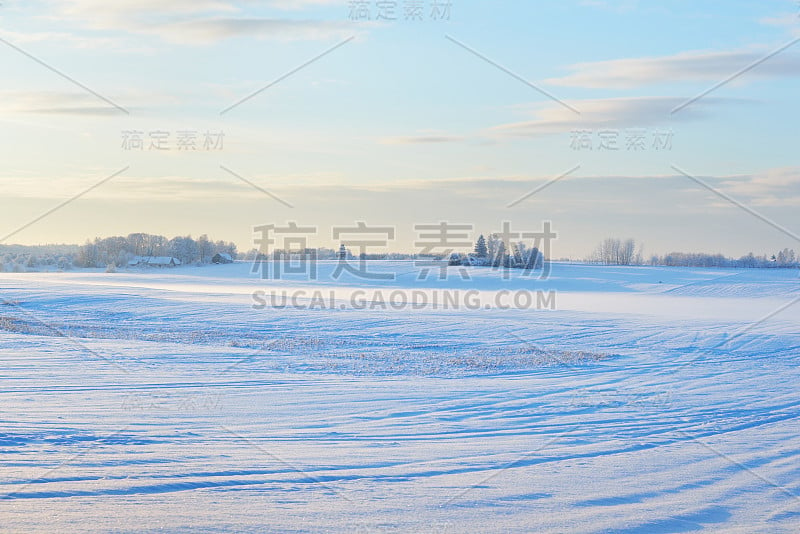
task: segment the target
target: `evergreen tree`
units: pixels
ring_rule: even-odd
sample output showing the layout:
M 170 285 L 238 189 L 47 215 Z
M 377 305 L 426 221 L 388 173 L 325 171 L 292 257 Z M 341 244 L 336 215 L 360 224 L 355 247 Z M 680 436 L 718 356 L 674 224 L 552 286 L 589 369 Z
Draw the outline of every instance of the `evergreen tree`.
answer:
M 486 241 L 482 233 L 478 238 L 475 245 L 474 250 L 476 257 L 481 258 L 486 258 L 488 255 L 488 250 L 487 246 Z

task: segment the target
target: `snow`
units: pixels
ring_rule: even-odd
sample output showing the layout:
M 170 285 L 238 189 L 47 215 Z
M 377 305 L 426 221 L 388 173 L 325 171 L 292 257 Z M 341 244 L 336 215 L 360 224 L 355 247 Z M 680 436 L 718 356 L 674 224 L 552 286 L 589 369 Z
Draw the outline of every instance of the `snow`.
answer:
M 348 274 L 332 281 L 335 263 L 321 262 L 318 281 L 296 274 L 280 280 L 260 280 L 246 263 L 128 272 L 2 273 L 0 286 L 0 478 L 0 532 L 296 531 L 555 532 L 797 532 L 800 518 L 800 279 L 794 270 L 730 270 L 554 264 L 546 281 L 469 266 L 467 282 L 451 267 L 448 280 L 418 280 L 419 270 L 410 262 L 369 262 L 370 269 L 401 274 L 394 280 L 364 280 Z M 351 307 L 353 295 L 395 291 L 479 291 L 478 309 Z M 294 307 L 254 309 L 253 291 L 333 291 L 335 307 L 309 307 L 309 298 Z M 487 308 L 501 291 L 555 291 L 557 309 Z

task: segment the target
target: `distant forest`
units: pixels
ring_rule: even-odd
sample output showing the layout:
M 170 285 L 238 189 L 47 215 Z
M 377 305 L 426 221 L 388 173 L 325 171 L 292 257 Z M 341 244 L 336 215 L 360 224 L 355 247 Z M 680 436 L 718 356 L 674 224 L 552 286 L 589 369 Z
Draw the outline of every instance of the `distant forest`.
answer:
M 800 267 L 800 260 L 794 250 L 787 248 L 770 255 L 755 256 L 752 252 L 739 258 L 732 258 L 719 254 L 674 252 L 664 255 L 653 255 L 647 260 L 643 260 L 642 247 L 632 239 L 606 238 L 585 261 L 592 263 L 600 263 L 608 265 L 644 265 L 678 267 L 777 268 L 795 268 Z
M 98 238 L 79 247 L 74 260 L 76 266 L 87 267 L 126 266 L 131 259 L 138 257 L 167 256 L 177 258 L 183 264 L 206 264 L 211 262 L 213 256 L 217 253 L 225 253 L 230 254 L 232 258 L 236 258 L 237 249 L 235 243 L 222 241 L 211 241 L 206 234 L 194 239 L 190 236 L 179 236 L 169 239 L 163 236 L 140 233 L 134 233 L 124 237 Z
M 195 239 L 190 236 L 178 236 L 170 239 L 163 236 L 140 233 L 104 238 L 97 238 L 82 245 L 47 245 L 30 247 L 14 245 L 0 245 L 0 271 L 13 272 L 21 272 L 52 269 L 65 270 L 77 267 L 112 269 L 127 266 L 130 261 L 137 257 L 165 256 L 177 258 L 183 264 L 209 264 L 216 253 L 226 253 L 235 259 L 237 252 L 235 243 L 223 241 L 213 241 L 204 234 Z
M 59 244 L 34 246 L 12 245 L 0 245 L 0 272 L 22 272 L 48 270 L 68 270 L 74 268 L 105 268 L 109 270 L 126 267 L 133 258 L 156 256 L 174 257 L 184 265 L 201 265 L 210 263 L 216 253 L 226 253 L 235 259 L 250 260 L 280 257 L 288 252 L 277 250 L 265 257 L 254 248 L 243 254 L 238 253 L 236 244 L 222 240 L 214 241 L 204 234 L 195 239 L 190 236 L 167 237 L 143 233 L 135 233 L 130 235 L 95 239 L 82 245 Z M 800 268 L 800 259 L 793 249 L 786 248 L 771 254 L 756 255 L 750 253 L 737 259 L 720 254 L 674 252 L 663 255 L 654 255 L 644 259 L 641 246 L 632 239 L 609 238 L 602 241 L 591 255 L 579 261 L 609 265 L 644 265 L 678 267 L 749 268 Z M 519 257 L 532 259 L 535 265 L 543 259 L 536 249 L 526 250 L 521 243 L 499 243 L 497 234 L 490 234 L 488 239 L 479 238 L 472 251 L 454 252 L 440 257 L 429 254 L 390 253 L 361 255 L 366 260 L 403 260 L 421 258 L 435 258 L 448 260 L 451 265 L 486 265 L 498 267 L 519 266 Z M 354 258 L 349 249 L 343 257 L 343 249 L 316 248 L 303 251 L 300 255 L 313 253 L 315 258 L 331 260 L 341 257 Z

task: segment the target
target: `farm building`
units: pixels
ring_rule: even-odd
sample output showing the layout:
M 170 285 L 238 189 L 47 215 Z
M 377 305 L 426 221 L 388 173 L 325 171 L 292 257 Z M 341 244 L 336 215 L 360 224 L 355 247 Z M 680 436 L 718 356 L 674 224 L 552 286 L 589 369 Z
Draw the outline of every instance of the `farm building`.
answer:
M 227 253 L 216 253 L 212 258 L 212 263 L 217 264 L 226 264 L 233 263 L 233 259 L 231 255 Z
M 179 259 L 172 257 L 157 257 L 153 256 L 151 257 L 136 257 L 127 263 L 130 266 L 140 266 L 163 267 L 174 267 L 182 264 Z

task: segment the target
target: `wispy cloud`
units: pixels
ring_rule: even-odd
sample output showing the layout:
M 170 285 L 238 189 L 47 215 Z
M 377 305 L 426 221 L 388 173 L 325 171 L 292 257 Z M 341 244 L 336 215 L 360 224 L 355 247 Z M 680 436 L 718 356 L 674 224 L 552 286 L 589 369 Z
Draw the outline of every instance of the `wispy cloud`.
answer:
M 785 167 L 772 169 L 749 175 L 734 176 L 720 179 L 719 184 L 721 189 L 732 195 L 739 196 L 758 206 L 794 206 L 800 208 L 800 167 Z
M 61 31 L 31 31 L 21 32 L 6 30 L 0 30 L 0 37 L 8 40 L 19 45 L 31 43 L 48 42 L 57 42 L 62 46 L 67 45 L 73 48 L 80 49 L 107 49 L 112 48 L 118 51 L 134 51 L 139 52 L 152 50 L 151 48 L 143 46 L 133 46 L 122 42 L 115 37 L 91 36 L 79 33 L 73 33 Z
M 574 64 L 569 67 L 573 72 L 566 76 L 547 79 L 546 83 L 553 85 L 599 89 L 628 89 L 647 85 L 699 81 L 709 82 L 720 80 L 745 67 L 764 58 L 769 49 L 762 50 L 732 51 L 692 51 L 666 56 L 618 59 Z M 787 52 L 771 58 L 748 73 L 743 79 L 756 77 L 761 78 L 794 77 L 800 75 L 800 54 Z
M 154 36 L 170 42 L 189 44 L 205 44 L 236 37 L 249 37 L 284 40 L 314 40 L 336 38 L 354 34 L 355 26 L 346 20 L 326 20 L 314 18 L 290 18 L 259 16 L 246 10 L 261 7 L 294 10 L 333 3 L 324 1 L 280 2 L 259 1 L 239 2 L 216 0 L 173 0 L 166 2 L 159 0 L 118 0 L 111 2 L 96 0 L 45 0 L 59 16 L 85 28 L 94 30 L 124 32 L 130 34 Z M 364 24 L 357 28 L 364 31 Z
M 800 35 L 800 4 L 797 4 L 797 10 L 794 12 L 789 12 L 759 19 L 759 23 L 763 25 L 781 27 L 789 30 L 792 34 L 796 36 Z
M 322 6 L 343 6 L 347 7 L 348 2 L 340 0 L 264 0 L 263 3 L 275 8 L 289 10 L 299 10 Z
M 678 117 L 670 117 L 670 111 L 686 99 L 675 97 L 632 97 L 630 98 L 619 98 L 569 101 L 575 106 L 582 110 L 582 114 L 577 116 L 560 106 L 549 104 L 540 107 L 533 112 L 533 118 L 523 121 L 498 125 L 490 130 L 496 134 L 515 136 L 534 136 L 553 133 L 564 133 L 575 129 L 647 127 L 677 120 L 698 120 L 709 116 L 712 109 L 733 99 L 707 98 L 697 104 Z
M 431 133 L 423 133 L 422 135 L 387 137 L 380 139 L 380 144 L 393 145 L 433 144 L 451 143 L 464 141 L 465 137 L 461 136 L 441 134 Z
M 27 90 L 25 91 L 0 91 L 0 112 L 12 114 L 70 115 L 87 117 L 94 116 L 102 117 L 109 116 L 119 117 L 117 110 L 109 106 L 98 105 L 98 101 L 91 94 L 75 91 L 41 91 Z M 117 94 L 111 95 L 117 100 L 124 101 L 130 110 L 138 112 L 160 106 L 174 106 L 181 98 L 162 93 L 155 93 L 126 88 Z
M 22 113 L 56 115 L 97 116 L 118 116 L 118 112 L 114 107 L 99 105 L 97 100 L 90 95 L 85 93 L 70 92 L 28 91 L 24 92 L 18 91 L 8 91 L 0 93 L 0 110 L 6 113 Z
M 758 20 L 762 24 L 772 26 L 796 26 L 800 25 L 800 16 L 796 13 L 784 13 L 786 14 L 768 17 L 764 17 Z
M 304 198 L 321 195 L 325 199 L 333 192 L 342 197 L 353 197 L 364 194 L 391 195 L 398 193 L 417 195 L 444 195 L 478 199 L 506 199 L 509 195 L 551 180 L 552 176 L 526 174 L 498 176 L 470 176 L 442 179 L 398 180 L 358 184 L 348 183 L 346 177 L 336 173 L 311 173 L 313 174 L 271 175 L 256 174 L 250 177 L 256 183 L 269 187 L 279 193 L 297 198 Z M 216 199 L 223 195 L 227 198 L 252 198 L 254 194 L 251 187 L 222 173 L 217 178 L 197 178 L 185 176 L 144 176 L 127 173 L 92 193 L 93 198 L 123 199 L 127 200 L 142 199 L 172 201 L 179 199 Z M 702 176 L 703 180 L 745 202 L 766 205 L 796 205 L 800 192 L 800 166 L 765 170 L 750 174 L 715 176 Z M 681 174 L 668 174 L 633 176 L 629 175 L 593 175 L 580 172 L 571 175 L 559 185 L 558 190 L 579 181 L 582 185 L 576 191 L 585 197 L 585 192 L 593 188 L 604 191 L 612 196 L 634 184 L 649 184 L 648 187 L 661 188 L 665 182 L 673 181 L 679 190 L 696 192 Z M 80 187 L 86 181 L 84 176 L 52 178 L 29 176 L 21 179 L 6 173 L 0 180 L 4 190 L 10 197 L 41 198 L 60 198 Z M 49 187 L 41 189 L 40 184 L 46 181 Z M 590 195 L 588 202 L 596 197 Z
M 299 40 L 321 40 L 331 38 L 341 39 L 353 34 L 352 25 L 346 22 L 336 21 L 298 20 L 258 18 L 206 18 L 202 19 L 165 25 L 154 31 L 139 29 L 144 33 L 163 34 L 165 38 L 171 41 L 183 43 L 209 43 L 236 37 L 251 37 L 286 41 Z

